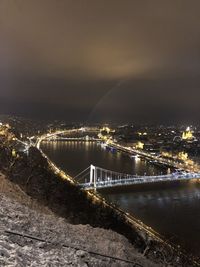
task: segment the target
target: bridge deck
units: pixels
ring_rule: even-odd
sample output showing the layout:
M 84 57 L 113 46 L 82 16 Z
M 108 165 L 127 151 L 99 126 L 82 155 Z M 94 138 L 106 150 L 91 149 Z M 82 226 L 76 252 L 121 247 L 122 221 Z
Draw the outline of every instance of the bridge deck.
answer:
M 143 184 L 150 183 L 163 182 L 172 181 L 189 180 L 196 179 L 200 179 L 200 173 L 187 173 L 173 174 L 154 176 L 141 176 L 131 175 L 119 173 L 104 169 L 91 165 L 90 174 L 90 181 L 81 184 L 82 187 L 87 189 L 96 188 L 103 188 L 119 186 L 128 185 Z

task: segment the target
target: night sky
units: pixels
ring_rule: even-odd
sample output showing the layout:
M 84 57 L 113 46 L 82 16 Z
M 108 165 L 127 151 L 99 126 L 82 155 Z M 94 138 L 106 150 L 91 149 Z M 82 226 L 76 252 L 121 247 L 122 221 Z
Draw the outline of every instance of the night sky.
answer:
M 110 122 L 177 122 L 190 121 L 199 122 L 200 110 L 200 0 L 151 1 L 133 0 L 76 0 L 0 0 L 0 113 L 20 115 L 32 118 L 53 119 L 66 119 L 67 121 Z

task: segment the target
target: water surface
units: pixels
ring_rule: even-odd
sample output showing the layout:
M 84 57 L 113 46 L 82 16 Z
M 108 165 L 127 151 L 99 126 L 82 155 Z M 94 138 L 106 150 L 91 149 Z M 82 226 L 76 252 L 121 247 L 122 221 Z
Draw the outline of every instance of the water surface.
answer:
M 148 185 L 133 186 L 128 188 L 113 189 L 100 192 L 112 202 L 117 204 L 123 209 L 153 228 L 157 231 L 173 241 L 179 243 L 189 251 L 200 256 L 200 183 L 192 181 L 186 181 L 188 182 L 167 183 Z M 79 142 L 43 142 L 42 147 L 43 151 L 59 166 L 68 173 L 73 176 L 89 166 L 91 164 L 108 169 L 120 172 L 136 174 L 141 175 L 145 174 L 150 175 L 166 173 L 166 169 L 154 165 L 144 160 L 132 159 L 127 155 L 120 152 L 112 152 L 103 148 L 99 145 L 95 143 Z

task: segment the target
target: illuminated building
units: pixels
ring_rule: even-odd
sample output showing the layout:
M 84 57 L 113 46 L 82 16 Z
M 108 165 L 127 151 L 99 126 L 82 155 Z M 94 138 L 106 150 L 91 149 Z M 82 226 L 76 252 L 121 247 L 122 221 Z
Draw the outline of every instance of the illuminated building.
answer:
M 177 158 L 178 156 L 178 159 L 185 161 L 188 159 L 188 154 L 184 152 L 179 152 Z
M 141 136 L 146 136 L 147 134 L 147 132 L 141 133 L 143 132 L 138 132 L 138 135 Z
M 192 140 L 194 137 L 192 131 L 191 132 L 190 127 L 187 127 L 186 132 L 185 130 L 182 134 L 182 140 Z
M 137 142 L 136 147 L 136 149 L 143 149 L 144 147 L 144 143 L 140 142 Z

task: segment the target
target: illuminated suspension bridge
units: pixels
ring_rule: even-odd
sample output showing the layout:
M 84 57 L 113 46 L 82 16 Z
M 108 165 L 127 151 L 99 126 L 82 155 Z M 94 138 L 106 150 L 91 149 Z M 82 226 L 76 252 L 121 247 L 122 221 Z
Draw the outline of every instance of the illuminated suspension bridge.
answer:
M 130 174 L 121 173 L 109 170 L 92 165 L 90 165 L 90 166 L 74 177 L 79 183 L 81 187 L 85 188 L 86 189 L 93 189 L 95 190 L 99 188 L 106 188 L 120 186 L 128 185 L 143 184 L 161 182 L 172 181 L 183 180 L 200 179 L 200 173 L 174 173 L 165 175 L 151 176 L 141 176 Z

